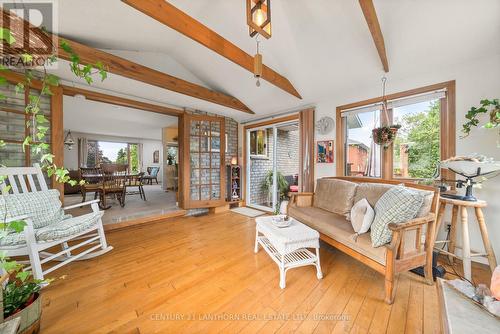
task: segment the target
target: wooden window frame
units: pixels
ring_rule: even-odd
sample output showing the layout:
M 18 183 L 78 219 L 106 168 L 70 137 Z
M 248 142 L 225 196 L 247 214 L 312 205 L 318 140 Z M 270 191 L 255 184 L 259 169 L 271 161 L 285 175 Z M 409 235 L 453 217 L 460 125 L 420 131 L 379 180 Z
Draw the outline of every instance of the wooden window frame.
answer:
M 446 96 L 441 103 L 440 122 L 440 141 L 441 139 L 440 151 L 442 160 L 449 158 L 455 155 L 456 147 L 456 112 L 455 108 L 456 104 L 456 85 L 455 80 L 453 80 L 387 95 L 386 100 L 393 100 L 420 94 L 432 92 L 438 90 L 446 90 Z M 344 141 L 346 133 L 346 127 L 342 117 L 341 113 L 346 110 L 374 104 L 383 102 L 383 96 L 373 98 L 336 107 L 336 176 L 345 176 L 345 145 Z M 417 179 L 399 178 L 393 178 L 393 150 L 392 143 L 388 149 L 382 149 L 381 166 L 381 179 L 395 179 L 403 181 L 407 180 L 414 181 Z M 447 170 L 441 170 L 441 177 L 448 179 L 454 178 Z M 387 123 L 387 119 L 381 121 Z M 373 177 L 364 177 L 373 179 L 374 178 Z

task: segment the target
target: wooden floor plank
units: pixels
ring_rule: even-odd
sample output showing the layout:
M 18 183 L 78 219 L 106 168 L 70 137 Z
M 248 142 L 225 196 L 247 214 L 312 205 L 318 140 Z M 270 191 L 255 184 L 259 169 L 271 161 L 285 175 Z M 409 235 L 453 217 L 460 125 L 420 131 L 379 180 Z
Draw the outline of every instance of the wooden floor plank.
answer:
M 317 280 L 314 267 L 291 269 L 287 274 L 287 287 L 283 290 L 278 287 L 278 268 L 263 250 L 254 255 L 255 223 L 253 219 L 230 212 L 199 217 L 183 217 L 173 221 L 155 223 L 107 233 L 108 243 L 114 246 L 114 250 L 96 259 L 72 263 L 55 271 L 51 277 L 67 276 L 58 280 L 42 291 L 43 312 L 42 319 L 42 333 L 163 333 L 167 332 L 206 333 L 288 333 L 337 332 L 366 333 L 404 333 L 440 333 L 435 286 L 427 286 L 416 275 L 402 274 L 397 281 L 395 305 L 384 304 L 384 277 L 336 249 L 322 244 L 321 254 L 324 279 Z M 346 315 L 350 321 L 333 321 L 327 316 Z

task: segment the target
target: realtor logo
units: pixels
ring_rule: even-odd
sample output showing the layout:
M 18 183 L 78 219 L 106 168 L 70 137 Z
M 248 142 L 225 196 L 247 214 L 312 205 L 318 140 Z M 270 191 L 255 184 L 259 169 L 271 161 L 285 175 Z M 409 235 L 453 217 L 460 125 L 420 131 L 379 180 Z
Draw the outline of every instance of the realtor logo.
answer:
M 2 13 L 2 29 L 3 37 L 1 45 L 1 65 L 10 68 L 20 68 L 40 67 L 42 66 L 54 68 L 56 63 L 53 61 L 57 52 L 57 38 L 52 34 L 57 34 L 56 1 L 27 0 L 19 2 L 0 0 L 0 5 Z

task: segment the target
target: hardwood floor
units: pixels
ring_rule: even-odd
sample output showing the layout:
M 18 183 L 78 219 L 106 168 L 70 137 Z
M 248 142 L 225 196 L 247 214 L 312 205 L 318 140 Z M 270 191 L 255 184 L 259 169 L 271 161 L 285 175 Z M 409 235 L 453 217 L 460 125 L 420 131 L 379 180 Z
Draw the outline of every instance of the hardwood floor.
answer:
M 278 268 L 262 249 L 257 255 L 253 253 L 255 223 L 252 219 L 230 212 L 220 214 L 185 218 L 170 222 L 157 223 L 108 233 L 108 242 L 115 247 L 113 251 L 97 259 L 70 264 L 53 273 L 52 277 L 66 275 L 66 279 L 58 279 L 43 291 L 42 333 L 177 333 L 181 332 L 272 333 L 324 333 L 439 333 L 436 287 L 425 285 L 421 277 L 409 273 L 400 275 L 397 284 L 395 303 L 391 306 L 384 303 L 384 280 L 382 276 L 359 262 L 324 244 L 321 249 L 323 280 L 317 280 L 313 266 L 289 270 L 287 274 L 287 287 L 283 291 L 278 287 Z

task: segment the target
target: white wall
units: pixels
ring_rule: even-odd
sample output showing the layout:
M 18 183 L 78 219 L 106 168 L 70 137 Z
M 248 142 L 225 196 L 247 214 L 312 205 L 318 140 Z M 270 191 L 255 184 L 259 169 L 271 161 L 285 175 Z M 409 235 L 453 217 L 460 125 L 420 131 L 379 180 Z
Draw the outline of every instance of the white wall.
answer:
M 113 136 L 75 132 L 71 133 L 76 142 L 78 138 L 83 137 L 87 138 L 89 140 L 96 140 L 116 142 L 141 143 L 143 144 L 143 170 L 146 171 L 146 168 L 152 166 L 160 166 L 160 171 L 158 175 L 158 180 L 162 182 L 162 168 L 161 168 L 163 159 L 162 157 L 163 153 L 161 140 L 139 139 L 141 138 L 123 137 Z M 78 149 L 76 144 L 72 150 L 64 149 L 64 167 L 70 170 L 74 170 L 78 169 Z M 155 164 L 153 162 L 153 152 L 158 149 L 160 153 L 159 163 Z
M 484 98 L 500 98 L 500 55 L 494 54 L 471 62 L 442 68 L 438 71 L 434 71 L 405 78 L 392 78 L 388 74 L 388 94 L 450 80 L 456 80 L 456 98 L 457 140 L 456 151 L 457 155 L 465 155 L 476 152 L 500 160 L 500 149 L 496 145 L 498 138 L 497 131 L 476 128 L 468 138 L 460 139 L 461 134 L 460 130 L 465 119 L 464 115 L 471 106 L 478 105 L 480 100 Z M 484 213 L 491 241 L 498 259 L 500 259 L 500 199 L 500 176 L 484 183 L 481 189 L 474 189 L 476 197 L 488 201 L 488 207 L 484 209 Z M 335 119 L 336 106 L 380 96 L 380 81 L 378 77 L 372 83 L 372 87 L 360 87 L 350 92 L 337 93 L 317 104 L 315 120 L 327 115 Z M 473 211 L 469 215 L 472 249 L 483 250 L 480 233 L 474 218 Z M 335 175 L 335 164 L 317 164 L 315 168 L 315 178 Z M 326 136 L 316 135 L 316 140 L 335 139 L 335 130 Z M 449 222 L 450 213 L 448 212 L 444 222 Z M 440 236 L 443 237 L 445 232 L 441 231 Z

